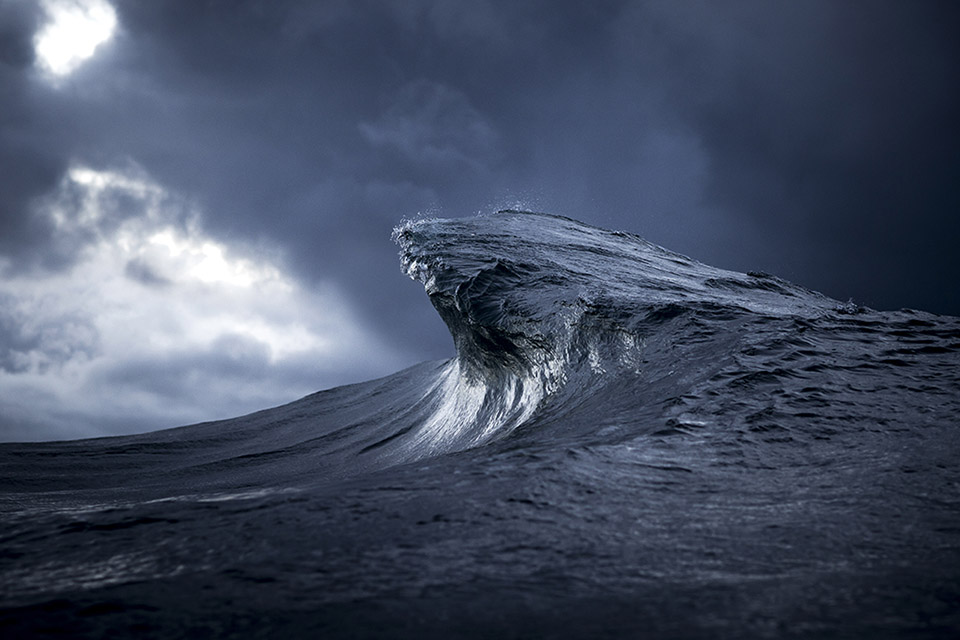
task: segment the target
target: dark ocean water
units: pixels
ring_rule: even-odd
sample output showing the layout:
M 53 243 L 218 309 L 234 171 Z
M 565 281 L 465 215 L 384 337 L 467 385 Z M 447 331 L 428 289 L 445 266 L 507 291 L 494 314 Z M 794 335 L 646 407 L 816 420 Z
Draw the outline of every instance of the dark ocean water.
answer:
M 838 302 L 766 274 L 717 270 L 623 233 L 601 230 L 565 218 L 509 211 L 481 218 L 408 222 L 395 231 L 405 270 L 420 282 L 452 332 L 458 356 L 450 361 L 424 363 L 380 380 L 328 390 L 249 416 L 129 437 L 0 446 L 0 637 L 92 637 L 731 638 L 948 638 L 960 632 L 960 319 L 913 311 L 879 312 Z

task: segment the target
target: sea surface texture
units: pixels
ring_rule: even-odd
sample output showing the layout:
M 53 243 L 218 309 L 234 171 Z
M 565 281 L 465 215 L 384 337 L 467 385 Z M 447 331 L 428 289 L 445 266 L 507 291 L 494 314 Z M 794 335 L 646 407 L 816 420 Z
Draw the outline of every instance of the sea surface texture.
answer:
M 0 637 L 645 638 L 953 638 L 960 626 L 960 320 L 916 311 L 880 312 L 837 301 L 764 273 L 737 273 L 710 267 L 628 235 L 545 214 L 507 211 L 477 218 L 406 222 L 394 231 L 404 270 L 419 281 L 453 335 L 457 357 L 419 365 L 379 380 L 336 388 L 248 416 L 128 437 L 0 446 Z

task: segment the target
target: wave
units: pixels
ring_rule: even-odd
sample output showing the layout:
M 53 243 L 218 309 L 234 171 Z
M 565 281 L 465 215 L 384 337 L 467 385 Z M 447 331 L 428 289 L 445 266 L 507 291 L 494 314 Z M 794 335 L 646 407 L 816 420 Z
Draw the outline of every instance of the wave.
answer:
M 710 267 L 626 233 L 603 230 L 562 216 L 504 209 L 492 215 L 468 219 L 406 221 L 393 231 L 405 273 L 424 284 L 428 297 L 451 332 L 457 352 L 428 394 L 437 400 L 421 426 L 412 426 L 402 452 L 413 457 L 480 444 L 509 434 L 549 407 L 582 403 L 602 389 L 667 365 L 649 345 L 659 339 L 677 342 L 678 317 L 728 320 L 749 313 L 773 317 L 813 317 L 836 311 L 838 302 L 763 273 L 742 274 Z
M 320 392 L 289 404 L 242 417 L 138 435 L 74 442 L 8 445 L 0 480 L 8 488 L 1 500 L 18 501 L 17 488 L 115 488 L 120 494 L 145 491 L 160 496 L 200 488 L 230 491 L 271 481 L 290 484 L 308 479 L 326 481 L 520 437 L 548 442 L 580 438 L 594 442 L 664 431 L 703 421 L 704 405 L 691 411 L 689 398 L 730 395 L 730 385 L 791 374 L 787 360 L 824 355 L 803 332 L 817 326 L 854 327 L 860 310 L 762 272 L 739 273 L 708 266 L 624 232 L 603 230 L 565 217 L 524 211 L 506 210 L 476 218 L 405 221 L 393 231 L 404 272 L 420 283 L 452 334 L 457 356 L 445 361 L 423 363 L 381 379 Z M 776 355 L 751 370 L 749 353 L 769 350 Z M 903 322 L 929 322 L 915 313 Z

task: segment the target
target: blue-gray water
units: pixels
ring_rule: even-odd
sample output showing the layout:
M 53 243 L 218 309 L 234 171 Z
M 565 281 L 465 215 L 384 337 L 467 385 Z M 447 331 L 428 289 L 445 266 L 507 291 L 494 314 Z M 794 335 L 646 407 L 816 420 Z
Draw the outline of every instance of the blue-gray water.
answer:
M 564 217 L 507 211 L 482 218 L 407 222 L 395 231 L 404 269 L 421 283 L 455 338 L 457 358 L 425 363 L 382 379 L 321 392 L 281 407 L 238 418 L 129 437 L 0 446 L 0 637 L 18 637 L 465 637 L 469 638 L 726 637 L 956 637 L 960 626 L 960 319 L 913 311 L 879 312 L 835 301 L 766 274 L 724 272 L 657 247 L 635 236 L 590 227 Z

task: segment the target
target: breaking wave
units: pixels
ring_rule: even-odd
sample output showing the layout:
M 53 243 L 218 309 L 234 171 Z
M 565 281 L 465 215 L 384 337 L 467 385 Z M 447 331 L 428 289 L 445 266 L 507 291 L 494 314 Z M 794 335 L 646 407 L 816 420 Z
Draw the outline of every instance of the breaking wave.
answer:
M 430 300 L 452 333 L 458 356 L 446 365 L 426 395 L 434 398 L 432 409 L 412 426 L 404 447 L 405 454 L 421 455 L 474 446 L 511 433 L 546 408 L 587 402 L 608 387 L 638 381 L 646 371 L 672 367 L 672 362 L 656 360 L 668 354 L 649 350 L 649 343 L 682 342 L 682 331 L 695 317 L 727 321 L 748 313 L 779 317 L 816 317 L 836 310 L 837 302 L 763 273 L 743 274 L 713 268 L 657 246 L 631 234 L 602 230 L 564 217 L 505 209 L 491 216 L 457 220 L 423 220 L 403 223 L 393 231 L 405 273 L 423 284 Z

